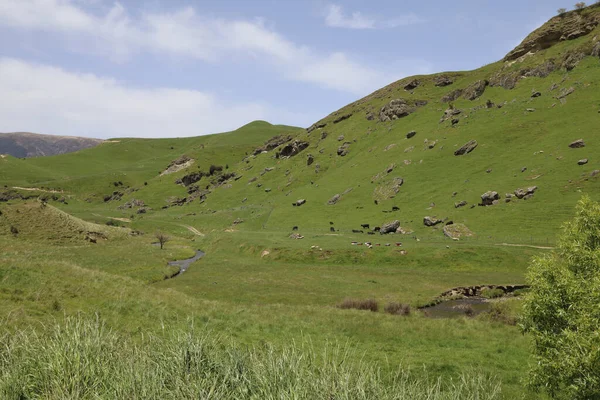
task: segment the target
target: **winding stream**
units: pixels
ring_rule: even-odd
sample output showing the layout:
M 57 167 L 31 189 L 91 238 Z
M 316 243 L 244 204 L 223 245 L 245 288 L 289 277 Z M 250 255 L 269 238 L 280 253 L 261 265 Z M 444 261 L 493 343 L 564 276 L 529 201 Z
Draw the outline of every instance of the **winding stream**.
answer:
M 189 267 L 193 263 L 201 258 L 206 254 L 202 251 L 198 249 L 193 257 L 186 259 L 167 262 L 169 266 L 175 266 L 179 267 L 179 271 L 176 273 L 166 278 L 167 279 L 171 279 L 176 277 L 184 273 Z

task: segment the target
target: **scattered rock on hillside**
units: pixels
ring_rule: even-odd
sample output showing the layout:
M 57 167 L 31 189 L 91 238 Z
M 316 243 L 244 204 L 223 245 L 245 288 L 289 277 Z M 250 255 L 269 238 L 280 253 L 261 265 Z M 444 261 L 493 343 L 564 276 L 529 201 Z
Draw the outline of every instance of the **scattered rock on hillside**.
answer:
M 493 87 L 503 87 L 504 89 L 511 90 L 515 88 L 518 81 L 520 77 L 518 73 L 511 72 L 503 73 L 501 70 L 492 76 L 489 81 L 489 85 Z
M 575 141 L 574 141 L 571 143 L 569 145 L 570 148 L 581 148 L 585 147 L 585 143 L 584 143 L 583 139 L 579 139 Z
M 343 141 L 345 138 L 345 136 L 343 135 L 339 135 L 337 139 L 337 141 Z
M 441 123 L 453 117 L 462 113 L 462 110 L 453 108 L 449 108 L 445 110 L 439 122 Z
M 383 234 L 394 233 L 400 227 L 400 223 L 398 220 L 394 220 L 396 221 L 386 223 L 381 226 L 380 233 Z
M 459 156 L 467 154 L 473 151 L 478 145 L 477 141 L 475 140 L 471 140 L 464 145 L 460 148 L 455 151 L 454 154 L 455 156 Z
M 302 239 L 305 237 L 303 236 L 298 233 L 292 233 L 289 237 L 292 239 Z
M 466 206 L 468 204 L 467 201 L 463 201 L 465 200 L 458 202 L 457 202 L 454 204 L 455 208 L 460 208 Z
M 313 164 L 314 160 L 314 156 L 312 154 L 308 154 L 307 159 L 307 166 L 311 166 L 309 165 Z
M 444 235 L 454 240 L 459 239 L 462 237 L 469 237 L 473 236 L 473 232 L 465 225 L 461 223 L 457 223 L 444 226 L 443 231 Z
M 404 86 L 404 90 L 410 91 L 413 90 L 418 87 L 421 83 L 419 80 L 415 79 L 414 79 Z
M 273 137 L 266 141 L 264 145 L 255 149 L 253 153 L 255 156 L 264 152 L 270 151 L 278 147 L 283 144 L 288 142 L 292 140 L 292 137 L 288 135 L 278 135 Z
M 456 100 L 463 95 L 464 90 L 462 89 L 457 89 L 442 97 L 441 102 L 443 103 L 447 103 L 452 102 Z
M 347 142 L 342 145 L 343 146 L 338 147 L 337 151 L 337 155 L 340 156 L 344 157 L 345 156 L 349 153 L 349 149 L 350 143 Z
M 432 227 L 439 224 L 443 223 L 443 220 L 440 220 L 435 217 L 425 216 L 423 219 L 423 224 L 428 227 Z
M 392 100 L 386 105 L 381 108 L 379 117 L 380 121 L 384 122 L 398 119 L 399 118 L 405 117 L 414 112 L 414 108 L 408 105 L 405 99 L 400 98 Z
M 333 197 L 328 200 L 327 204 L 329 205 L 333 205 L 337 204 L 337 202 L 341 199 L 341 195 L 339 194 L 335 194 Z
M 479 80 L 470 85 L 464 90 L 463 97 L 468 100 L 474 100 L 480 97 L 484 92 L 486 88 L 489 84 L 489 81 L 485 80 Z
M 409 139 L 413 137 L 417 134 L 417 132 L 413 130 L 414 131 L 411 131 L 406 134 L 406 138 Z
M 189 186 L 201 180 L 202 178 L 203 177 L 208 175 L 201 171 L 200 172 L 196 172 L 188 174 L 179 179 L 176 180 L 175 183 L 180 185 Z
M 556 98 L 559 99 L 564 99 L 575 91 L 575 88 L 573 87 L 568 87 L 570 88 L 562 89 L 560 93 Z
M 333 123 L 336 124 L 351 117 L 354 114 L 350 112 L 339 116 L 333 120 Z
M 295 206 L 299 207 L 306 203 L 306 200 L 304 199 L 300 199 L 292 203 L 293 206 Z
M 537 91 L 533 91 L 533 94 L 532 92 L 531 98 L 536 98 L 541 96 L 541 92 Z
M 538 188 L 537 186 L 533 186 L 525 189 L 523 188 L 516 189 L 514 193 L 517 198 L 519 199 L 528 198 L 532 197 L 535 192 Z
M 121 200 L 121 199 L 124 194 L 124 193 L 118 191 L 114 191 L 111 195 L 106 195 L 103 197 L 103 201 L 106 202 L 113 201 L 117 201 Z
M 137 199 L 133 199 L 118 207 L 120 209 L 130 209 L 136 207 L 144 207 L 145 205 L 144 201 L 142 200 Z
M 310 143 L 298 140 L 294 140 L 293 142 L 287 144 L 276 154 L 276 158 L 288 158 L 292 157 L 296 155 L 308 147 Z
M 578 165 L 584 165 L 588 163 L 588 159 L 586 158 L 587 159 L 582 159 L 578 161 Z
M 526 71 L 523 71 L 522 76 L 525 77 L 535 77 L 544 78 L 548 76 L 557 69 L 557 67 L 553 60 L 548 60 L 543 63 L 533 68 Z
M 586 57 L 586 54 L 582 52 L 571 52 L 566 55 L 561 65 L 561 67 L 569 71 L 573 70 L 579 63 L 582 60 Z
M 439 75 L 435 77 L 434 76 L 433 82 L 434 80 L 434 85 L 437 87 L 444 87 L 453 84 L 453 80 L 450 76 L 446 75 Z
M 600 170 L 595 170 L 591 172 L 590 175 L 592 177 L 596 177 L 594 176 L 600 175 Z
M 489 206 L 494 205 L 498 203 L 500 197 L 499 194 L 495 191 L 489 191 L 481 195 L 481 199 L 482 201 L 480 205 L 483 206 Z

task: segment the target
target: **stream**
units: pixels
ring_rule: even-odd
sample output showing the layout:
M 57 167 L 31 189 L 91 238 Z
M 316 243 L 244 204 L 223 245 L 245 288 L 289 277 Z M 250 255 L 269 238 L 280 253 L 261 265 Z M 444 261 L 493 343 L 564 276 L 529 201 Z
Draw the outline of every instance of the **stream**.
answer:
M 175 266 L 179 267 L 179 271 L 166 279 L 174 278 L 184 273 L 188 269 L 190 265 L 204 256 L 206 254 L 202 251 L 198 249 L 193 257 L 186 259 L 167 262 L 169 266 Z

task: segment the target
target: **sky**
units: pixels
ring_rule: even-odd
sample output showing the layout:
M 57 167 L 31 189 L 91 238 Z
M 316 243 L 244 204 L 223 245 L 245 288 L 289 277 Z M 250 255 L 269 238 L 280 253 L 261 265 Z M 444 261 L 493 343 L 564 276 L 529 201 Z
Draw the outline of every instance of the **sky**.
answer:
M 0 0 L 0 132 L 26 131 L 40 133 L 104 138 L 119 137 L 182 137 L 229 131 L 255 120 L 306 127 L 332 112 L 394 81 L 411 75 L 474 69 L 500 59 L 528 34 L 553 16 L 560 7 L 569 7 L 564 1 L 546 0 L 464 0 L 455 2 L 391 0 Z

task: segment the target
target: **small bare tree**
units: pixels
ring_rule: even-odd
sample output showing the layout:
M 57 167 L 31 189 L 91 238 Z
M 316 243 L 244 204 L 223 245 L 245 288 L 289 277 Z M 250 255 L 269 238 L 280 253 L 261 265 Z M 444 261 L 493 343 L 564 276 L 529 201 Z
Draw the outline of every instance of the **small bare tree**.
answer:
M 584 2 L 579 2 L 575 4 L 575 8 L 578 10 L 580 10 L 586 7 L 586 3 Z
M 160 231 L 158 231 L 155 233 L 155 237 L 160 245 L 161 251 L 163 248 L 165 243 L 169 241 L 170 239 L 171 238 L 164 233 Z
M 567 9 L 565 8 L 559 8 L 557 11 L 558 15 L 562 16 L 563 15 L 567 12 Z

